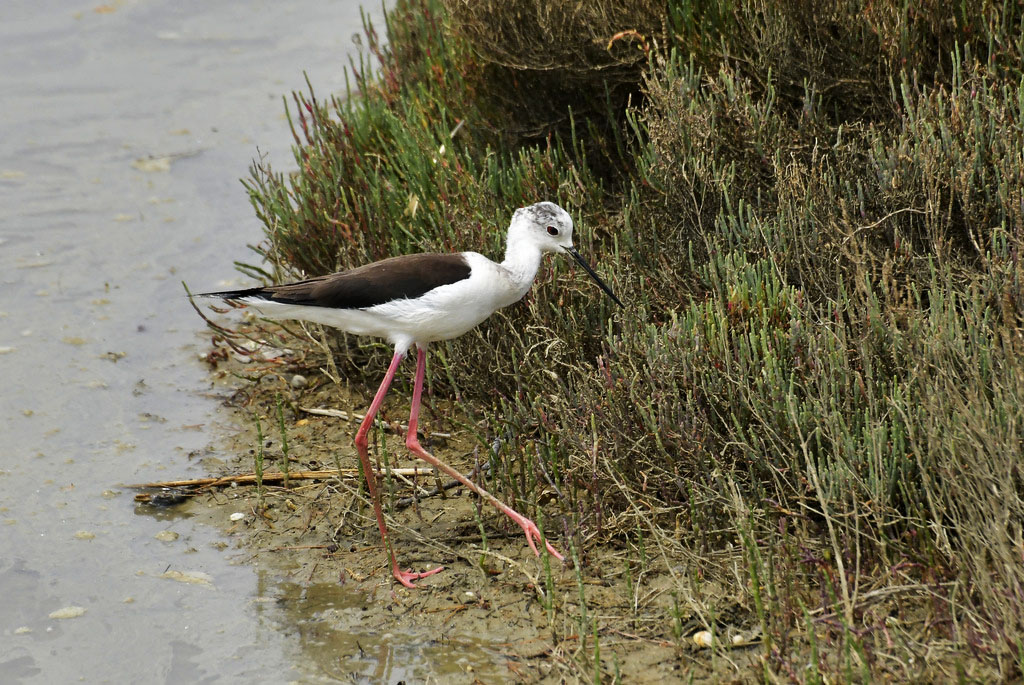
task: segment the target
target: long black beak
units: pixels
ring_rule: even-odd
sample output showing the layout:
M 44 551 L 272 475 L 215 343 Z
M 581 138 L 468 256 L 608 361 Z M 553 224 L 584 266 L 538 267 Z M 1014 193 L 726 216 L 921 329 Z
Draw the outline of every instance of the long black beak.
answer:
M 606 294 L 617 304 L 621 307 L 625 307 L 622 303 L 609 287 L 585 261 L 575 248 L 571 247 L 564 247 L 565 251 L 574 258 L 574 259 L 593 279 Z

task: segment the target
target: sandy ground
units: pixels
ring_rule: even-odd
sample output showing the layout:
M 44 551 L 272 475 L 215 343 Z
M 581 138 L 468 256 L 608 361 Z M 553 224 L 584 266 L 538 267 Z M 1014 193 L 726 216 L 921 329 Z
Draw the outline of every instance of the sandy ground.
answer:
M 639 580 L 624 573 L 625 553 L 611 544 L 587 551 L 588 563 L 577 571 L 567 548 L 555 541 L 568 560 L 533 556 L 520 529 L 462 487 L 436 492 L 440 480 L 427 473 L 416 479 L 417 497 L 410 477 L 384 479 L 393 541 L 402 567 L 421 571 L 443 565 L 445 571 L 419 581 L 413 591 L 393 582 L 365 488 L 356 477 L 329 477 L 266 485 L 261 514 L 256 486 L 238 485 L 208 489 L 184 505 L 191 514 L 222 528 L 241 556 L 288 588 L 278 621 L 281 630 L 298 631 L 309 677 L 344 677 L 352 673 L 351 656 L 372 663 L 362 674 L 386 680 L 387 663 L 411 648 L 430 665 L 423 678 L 475 682 L 570 682 L 594 679 L 595 625 L 603 680 L 611 681 L 618 672 L 627 682 L 706 681 L 755 681 L 760 651 L 755 637 L 749 646 L 724 650 L 700 649 L 691 639 L 703 626 L 677 594 L 671 575 L 650 565 Z M 257 442 L 254 408 L 263 416 L 264 472 L 279 472 L 283 454 L 275 400 L 283 395 L 290 472 L 340 468 L 351 473 L 359 464 L 352 440 L 358 422 L 303 411 L 318 408 L 362 415 L 374 389 L 341 387 L 313 369 L 304 355 L 285 357 L 242 365 L 230 358 L 211 373 L 213 387 L 237 418 L 238 431 L 211 449 L 203 464 L 213 475 L 253 473 Z M 466 474 L 485 459 L 479 444 L 463 431 L 442 399 L 425 408 L 420 428 L 425 447 Z M 409 400 L 395 387 L 381 415 L 388 426 L 378 431 L 392 469 L 418 465 L 404 449 L 404 422 Z M 308 387 L 295 389 L 290 381 L 296 372 L 309 379 Z M 725 596 L 729 590 L 708 583 L 703 590 Z
M 193 458 L 205 471 L 228 480 L 197 491 L 175 507 L 220 529 L 237 562 L 251 564 L 269 588 L 266 618 L 276 629 L 294 638 L 301 652 L 292 658 L 303 682 L 634 682 L 762 682 L 770 673 L 797 682 L 815 651 L 839 681 L 864 679 L 861 658 L 839 644 L 835 624 L 815 608 L 815 640 L 794 632 L 786 637 L 788 656 L 781 660 L 774 646 L 769 669 L 754 607 L 750 606 L 746 565 L 735 545 L 711 551 L 713 560 L 652 538 L 640 554 L 614 537 L 590 537 L 578 551 L 561 535 L 551 540 L 566 556 L 565 564 L 548 555 L 533 556 L 519 527 L 461 486 L 449 488 L 404 449 L 409 388 L 397 382 L 383 408 L 370 448 L 381 469 L 390 536 L 403 569 L 445 568 L 408 589 L 394 582 L 360 473 L 352 438 L 375 389 L 340 379 L 323 350 L 249 320 L 242 326 L 250 339 L 276 339 L 275 345 L 251 345 L 251 354 L 239 355 L 220 345 L 210 350 L 210 394 L 221 401 L 236 427 Z M 910 585 L 863 596 L 864 624 L 885 627 L 864 635 L 876 675 L 895 683 L 914 673 L 921 682 L 954 681 L 956 672 L 979 681 L 992 680 L 991 663 L 965 659 L 935 625 L 928 593 Z M 501 432 L 471 421 L 447 397 L 426 397 L 419 435 L 425 448 L 470 477 L 485 463 L 491 447 L 473 436 Z M 331 471 L 326 475 L 265 483 L 262 492 L 242 480 L 253 473 L 261 444 L 266 477 L 282 471 L 285 436 L 289 473 Z M 535 518 L 559 515 L 558 502 L 544 495 Z M 720 626 L 710 648 L 694 639 L 710 625 Z M 501 486 L 485 476 L 483 484 L 502 500 Z M 652 526 L 651 535 L 671 536 L 671 532 Z

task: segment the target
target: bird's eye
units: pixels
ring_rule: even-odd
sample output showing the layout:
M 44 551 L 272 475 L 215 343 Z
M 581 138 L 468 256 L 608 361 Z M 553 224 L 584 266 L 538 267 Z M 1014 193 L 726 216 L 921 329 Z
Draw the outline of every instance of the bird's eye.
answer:
M 559 234 L 559 230 L 555 227 L 553 226 L 548 226 L 546 229 L 549 235 L 556 236 Z

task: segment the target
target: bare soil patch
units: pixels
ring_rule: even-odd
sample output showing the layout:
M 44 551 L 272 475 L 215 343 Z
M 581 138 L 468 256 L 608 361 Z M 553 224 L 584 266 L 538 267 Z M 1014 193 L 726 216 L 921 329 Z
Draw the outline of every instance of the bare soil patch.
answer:
M 350 476 L 265 484 L 261 511 L 257 485 L 244 484 L 206 489 L 186 504 L 190 513 L 224 530 L 244 559 L 256 565 L 279 589 L 280 628 L 299 632 L 307 673 L 332 678 L 346 673 L 345 654 L 386 664 L 400 644 L 413 645 L 430 664 L 430 675 L 472 682 L 575 682 L 580 676 L 579 662 L 594 664 L 596 637 L 603 674 L 634 682 L 758 680 L 759 645 L 748 607 L 735 606 L 737 645 L 723 651 L 698 647 L 690 638 L 705 626 L 696 613 L 687 608 L 727 602 L 733 591 L 719 583 L 704 583 L 700 598 L 680 597 L 674 576 L 655 559 L 638 577 L 626 570 L 627 552 L 612 545 L 587 549 L 585 566 L 576 567 L 571 551 L 552 538 L 568 561 L 533 556 L 519 528 L 461 487 L 446 489 L 430 475 L 385 478 L 385 501 L 393 543 L 403 568 L 426 569 L 443 564 L 445 571 L 417 582 L 416 591 L 393 583 L 364 484 Z M 252 412 L 262 415 L 265 472 L 279 472 L 284 452 L 275 414 L 278 393 L 284 396 L 290 472 L 341 469 L 350 475 L 359 465 L 352 441 L 358 422 L 291 409 L 320 408 L 360 415 L 372 396 L 373 388 L 341 388 L 309 368 L 279 362 L 260 366 L 228 360 L 214 374 L 214 385 L 236 418 L 237 431 L 220 441 L 205 464 L 214 475 L 252 474 L 258 441 Z M 450 402 L 435 399 L 424 404 L 423 445 L 464 473 L 485 472 L 487 458 Z M 398 385 L 384 406 L 376 456 L 386 453 L 392 471 L 422 465 L 405 452 L 403 428 L 409 402 Z M 308 388 L 296 389 L 288 382 L 297 371 L 314 379 Z M 580 635 L 581 604 L 596 632 Z M 665 625 L 663 617 L 675 613 L 674 625 Z

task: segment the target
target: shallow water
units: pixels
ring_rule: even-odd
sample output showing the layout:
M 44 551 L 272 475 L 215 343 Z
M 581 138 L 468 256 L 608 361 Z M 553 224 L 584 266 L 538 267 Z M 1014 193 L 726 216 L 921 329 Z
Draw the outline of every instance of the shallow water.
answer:
M 342 90 L 346 63 L 361 25 L 358 3 L 344 1 L 216 3 L 176 0 L 77 3 L 6 1 L 0 15 L 0 481 L 0 683 L 282 681 L 314 677 L 296 663 L 308 657 L 299 626 L 312 616 L 276 608 L 296 590 L 268 579 L 225 549 L 219 533 L 184 516 L 135 507 L 125 483 L 205 475 L 200 463 L 218 430 L 217 397 L 208 394 L 200 322 L 183 296 L 182 279 L 195 289 L 219 288 L 235 277 L 231 262 L 251 257 L 243 245 L 260 239 L 260 231 L 239 180 L 258 147 L 279 169 L 292 166 L 280 95 L 304 86 L 303 69 L 320 93 Z M 385 642 L 379 664 L 360 668 L 364 679 L 396 680 L 424 672 L 416 654 L 398 659 Z M 51 613 L 73 606 L 85 610 L 75 618 L 51 618 Z M 165 530 L 178 534 L 166 542 L 154 537 Z

